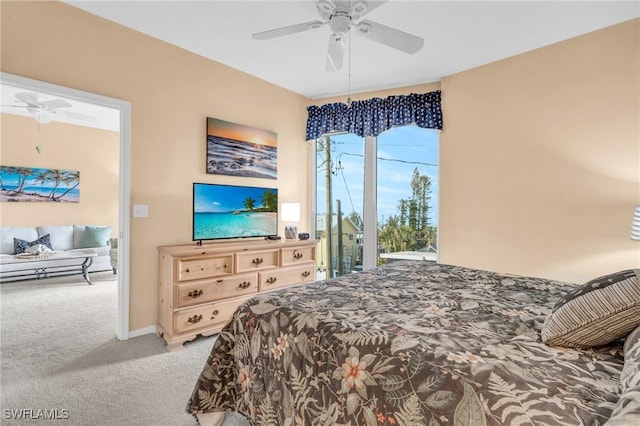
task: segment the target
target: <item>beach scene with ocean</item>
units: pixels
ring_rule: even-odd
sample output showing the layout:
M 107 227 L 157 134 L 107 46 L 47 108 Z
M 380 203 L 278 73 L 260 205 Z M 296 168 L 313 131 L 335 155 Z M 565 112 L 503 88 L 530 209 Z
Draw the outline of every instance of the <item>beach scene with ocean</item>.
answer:
M 80 198 L 79 171 L 7 166 L 0 166 L 0 202 L 63 202 L 78 203 Z
M 277 189 L 231 185 L 226 185 L 195 183 L 193 195 L 193 241 L 202 240 L 228 238 L 238 238 L 276 235 L 278 222 L 277 208 L 278 204 Z
M 194 240 L 228 238 L 231 236 L 240 238 L 247 237 L 253 237 L 276 234 L 277 227 L 277 214 L 274 212 L 245 212 L 209 213 L 194 213 Z
M 207 118 L 207 173 L 244 177 L 253 177 L 271 179 L 277 179 L 277 134 L 273 132 L 249 127 L 212 118 Z

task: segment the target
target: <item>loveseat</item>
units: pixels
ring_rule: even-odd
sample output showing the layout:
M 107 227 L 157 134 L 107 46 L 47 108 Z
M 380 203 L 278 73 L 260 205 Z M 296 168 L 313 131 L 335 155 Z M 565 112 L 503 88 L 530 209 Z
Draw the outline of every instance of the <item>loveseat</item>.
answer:
M 15 256 L 15 239 L 32 244 L 37 241 L 48 241 L 53 251 L 70 253 L 90 249 L 96 252 L 97 256 L 93 257 L 88 272 L 94 272 L 111 270 L 109 241 L 111 234 L 111 227 L 98 225 L 53 225 L 49 226 L 25 227 L 0 227 L 0 257 L 2 261 L 0 265 L 0 282 L 16 280 L 19 274 L 19 279 L 37 278 L 35 270 L 32 277 L 19 271 L 24 270 L 24 265 L 10 263 L 9 257 Z M 31 271 L 41 267 L 51 270 L 47 276 L 51 277 L 65 274 L 64 271 L 56 272 L 56 266 L 78 265 L 78 259 L 57 259 L 44 261 L 33 260 L 29 263 Z

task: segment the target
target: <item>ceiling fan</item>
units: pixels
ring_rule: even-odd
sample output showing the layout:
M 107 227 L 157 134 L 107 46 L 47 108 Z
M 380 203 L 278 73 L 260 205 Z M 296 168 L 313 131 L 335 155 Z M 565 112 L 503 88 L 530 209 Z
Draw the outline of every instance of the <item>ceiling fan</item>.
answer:
M 87 115 L 75 113 L 71 111 L 61 110 L 64 108 L 70 108 L 74 105 L 63 99 L 55 99 L 45 100 L 36 93 L 30 92 L 20 92 L 15 94 L 15 104 L 3 105 L 3 107 L 24 108 L 31 114 L 32 114 L 38 123 L 47 123 L 53 121 L 56 115 L 64 115 L 68 117 L 85 120 L 94 118 Z
M 319 28 L 328 25 L 331 30 L 326 65 L 327 71 L 337 71 L 342 67 L 344 55 L 344 38 L 353 26 L 359 35 L 388 46 L 410 54 L 418 52 L 425 42 L 422 38 L 366 19 L 358 21 L 361 17 L 388 1 L 373 1 L 369 2 L 362 0 L 355 1 L 325 0 L 313 0 L 322 19 L 302 23 L 266 31 L 254 33 L 253 38 L 259 40 L 263 40 Z

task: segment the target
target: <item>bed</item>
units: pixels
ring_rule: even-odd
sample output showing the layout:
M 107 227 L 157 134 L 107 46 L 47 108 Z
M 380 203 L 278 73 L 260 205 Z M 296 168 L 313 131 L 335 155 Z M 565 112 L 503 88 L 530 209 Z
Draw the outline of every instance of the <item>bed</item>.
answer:
M 396 262 L 368 271 L 258 295 L 240 306 L 229 324 L 220 332 L 186 407 L 191 414 L 233 411 L 243 414 L 254 425 L 557 425 L 615 425 L 640 424 L 640 329 L 632 331 L 640 325 L 640 270 L 630 271 L 582 286 L 536 278 L 513 276 L 455 266 L 416 261 Z M 566 338 L 551 319 L 567 322 L 566 316 L 591 315 L 593 301 L 585 298 L 614 283 L 625 308 L 612 307 L 600 330 L 576 330 L 578 343 L 571 347 L 543 343 L 540 336 L 553 344 L 553 338 Z M 556 336 L 543 335 L 551 330 Z

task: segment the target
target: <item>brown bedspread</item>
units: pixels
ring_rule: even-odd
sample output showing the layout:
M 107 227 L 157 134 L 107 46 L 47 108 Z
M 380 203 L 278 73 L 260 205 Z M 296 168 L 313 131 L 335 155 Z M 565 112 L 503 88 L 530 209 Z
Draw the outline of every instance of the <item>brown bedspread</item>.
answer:
M 616 401 L 623 362 L 621 343 L 589 350 L 564 349 L 541 344 L 540 331 L 544 318 L 559 298 L 575 285 L 540 279 L 512 276 L 426 262 L 397 262 L 373 270 L 259 295 L 243 304 L 219 336 L 194 390 L 186 410 L 191 413 L 231 410 L 244 414 L 255 425 L 470 425 L 601 425 L 609 416 Z

